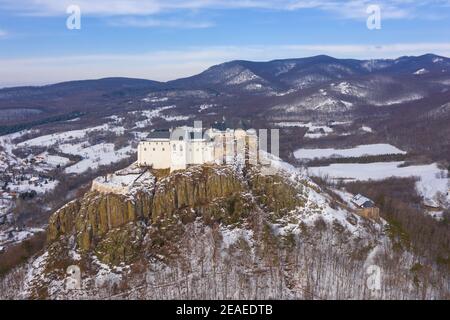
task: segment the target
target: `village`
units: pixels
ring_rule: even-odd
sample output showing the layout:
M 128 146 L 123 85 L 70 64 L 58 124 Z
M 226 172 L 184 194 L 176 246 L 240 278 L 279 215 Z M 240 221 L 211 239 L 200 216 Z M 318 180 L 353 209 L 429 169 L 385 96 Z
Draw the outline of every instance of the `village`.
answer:
M 20 164 L 12 166 L 0 173 L 0 200 L 14 200 L 18 198 L 27 199 L 33 199 L 38 193 L 53 189 L 56 182 L 54 177 L 49 173 L 53 167 L 53 164 L 48 163 L 43 155 L 39 155 L 21 160 Z M 43 170 L 44 167 L 48 170 Z
M 52 169 L 60 165 L 54 163 L 59 159 L 54 159 L 50 164 L 47 159 L 43 154 L 26 158 L 21 160 L 19 164 L 12 165 L 0 173 L 0 254 L 6 245 L 19 242 L 33 234 L 33 231 L 28 229 L 17 221 L 16 206 L 18 201 L 26 202 L 35 198 L 40 194 L 52 191 L 58 183 L 58 182 L 51 173 Z

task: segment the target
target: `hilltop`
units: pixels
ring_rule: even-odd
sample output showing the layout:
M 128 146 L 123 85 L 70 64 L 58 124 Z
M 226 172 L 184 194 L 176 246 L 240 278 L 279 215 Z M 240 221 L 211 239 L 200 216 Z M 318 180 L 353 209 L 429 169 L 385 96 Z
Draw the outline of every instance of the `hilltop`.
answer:
M 171 173 L 161 170 L 137 172 L 134 165 L 113 175 L 97 178 L 89 192 L 56 211 L 50 219 L 47 236 L 49 245 L 27 265 L 16 270 L 1 283 L 3 297 L 20 293 L 25 298 L 118 298 L 163 299 L 183 298 L 192 299 L 282 299 L 325 299 L 372 298 L 365 285 L 367 267 L 375 263 L 383 268 L 383 288 L 379 293 L 381 298 L 414 298 L 424 293 L 413 286 L 414 281 L 420 281 L 420 275 L 409 271 L 415 258 L 410 251 L 396 250 L 386 231 L 389 225 L 383 220 L 375 221 L 358 216 L 346 200 L 314 183 L 304 172 L 272 157 L 272 169 L 268 171 L 260 166 L 251 166 L 236 162 L 225 165 L 199 165 Z M 81 271 L 83 291 L 66 291 L 67 267 L 77 265 Z M 426 290 L 427 297 L 443 297 L 445 289 L 438 284 Z M 399 278 L 400 272 L 406 276 Z

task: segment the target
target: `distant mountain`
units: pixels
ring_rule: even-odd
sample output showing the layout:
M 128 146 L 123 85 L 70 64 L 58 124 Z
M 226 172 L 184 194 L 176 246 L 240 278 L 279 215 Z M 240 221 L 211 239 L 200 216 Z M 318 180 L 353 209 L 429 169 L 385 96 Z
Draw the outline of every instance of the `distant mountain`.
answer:
M 217 89 L 248 92 L 266 92 L 272 90 L 304 89 L 319 84 L 334 81 L 364 77 L 377 76 L 397 77 L 402 76 L 407 76 L 413 79 L 419 70 L 424 70 L 423 73 L 441 77 L 450 75 L 450 59 L 434 55 L 426 55 L 418 57 L 403 57 L 393 60 L 368 60 L 338 59 L 322 55 L 308 58 L 277 60 L 267 62 L 233 61 L 214 66 L 195 76 L 168 82 L 167 85 L 180 88 L 190 87 L 201 88 L 212 87 Z
M 75 93 L 78 94 L 86 92 L 92 92 L 96 91 L 105 92 L 112 92 L 120 90 L 134 90 L 142 88 L 148 89 L 153 87 L 157 87 L 162 84 L 156 81 L 139 79 L 125 78 L 121 78 L 106 78 L 95 80 L 85 80 L 64 82 L 56 84 L 43 86 L 34 86 L 16 87 L 0 89 L 0 99 L 23 98 L 45 96 L 62 96 Z
M 439 121 L 447 116 L 447 109 L 432 111 L 450 102 L 450 58 L 428 54 L 417 57 L 401 57 L 397 59 L 360 60 L 352 59 L 338 59 L 323 55 L 308 58 L 277 60 L 265 62 L 257 62 L 237 60 L 213 66 L 199 74 L 186 78 L 165 82 L 138 79 L 116 78 L 67 82 L 39 87 L 23 87 L 0 89 L 0 129 L 7 132 L 24 128 L 22 122 L 31 126 L 69 118 L 73 114 L 83 113 L 86 121 L 92 121 L 102 116 L 114 115 L 140 109 L 149 109 L 168 105 L 176 107 L 178 112 L 189 118 L 211 121 L 224 117 L 238 121 L 258 122 L 265 126 L 276 121 L 297 121 L 315 118 L 326 119 L 378 119 L 390 122 L 397 127 L 411 121 L 416 124 L 426 118 L 437 119 L 435 115 L 440 113 Z

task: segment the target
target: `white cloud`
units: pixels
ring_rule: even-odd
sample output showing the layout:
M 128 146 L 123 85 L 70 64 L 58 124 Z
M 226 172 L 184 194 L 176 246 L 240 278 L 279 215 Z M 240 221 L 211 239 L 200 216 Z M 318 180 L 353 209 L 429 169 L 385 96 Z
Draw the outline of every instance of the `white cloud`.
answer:
M 206 21 L 190 21 L 186 20 L 164 19 L 156 19 L 148 17 L 139 17 L 141 18 L 133 17 L 125 17 L 127 18 L 116 19 L 110 22 L 110 25 L 116 26 L 133 27 L 141 28 L 164 27 L 169 28 L 192 29 L 196 29 L 209 28 L 214 26 L 214 24 L 210 22 Z
M 137 54 L 91 55 L 20 59 L 6 59 L 0 60 L 0 68 L 2 76 L 0 78 L 0 86 L 8 86 L 32 84 L 44 84 L 70 80 L 121 76 L 150 79 L 164 81 L 192 75 L 200 72 L 213 65 L 235 59 L 240 59 L 262 61 L 276 59 L 302 57 L 320 54 L 326 54 L 341 58 L 358 58 L 362 59 L 379 58 L 394 58 L 405 55 L 419 55 L 432 52 L 444 56 L 450 56 L 450 43 L 403 43 L 405 44 L 370 45 L 290 45 L 268 46 L 239 46 L 191 48 L 176 50 Z
M 370 0 L 94 0 L 57 0 L 0 0 L 0 8 L 26 14 L 41 15 L 65 15 L 65 11 L 68 6 L 75 3 L 81 7 L 83 14 L 95 16 L 144 16 L 179 10 L 220 9 L 230 9 L 255 8 L 278 10 L 290 10 L 317 9 L 333 13 L 340 17 L 351 18 L 360 18 L 367 17 L 366 10 L 367 6 L 375 3 L 381 5 L 383 17 L 387 19 L 414 17 L 418 15 L 418 11 L 426 7 L 431 8 L 439 8 L 449 4 L 441 0 L 380 0 L 376 1 Z

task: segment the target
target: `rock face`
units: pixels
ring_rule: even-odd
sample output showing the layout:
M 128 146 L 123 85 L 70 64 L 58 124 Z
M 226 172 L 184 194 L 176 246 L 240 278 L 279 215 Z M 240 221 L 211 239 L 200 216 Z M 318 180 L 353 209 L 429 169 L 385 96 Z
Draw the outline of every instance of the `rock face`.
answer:
M 101 238 L 108 234 L 109 231 L 123 226 L 130 222 L 134 222 L 148 218 L 150 216 L 151 204 L 151 195 L 143 193 L 139 194 L 133 199 L 117 194 L 102 194 L 95 192 L 89 192 L 81 199 L 73 201 L 62 208 L 53 215 L 50 220 L 48 234 L 48 240 L 51 242 L 55 241 L 61 236 L 75 234 L 77 238 L 77 243 L 82 250 L 87 250 L 92 249 Z
M 304 205 L 304 199 L 299 198 L 297 189 L 278 176 L 262 176 L 256 168 L 251 168 L 244 173 L 230 166 L 214 166 L 207 165 L 194 167 L 155 179 L 155 183 L 142 186 L 138 191 L 131 195 L 109 193 L 89 192 L 82 198 L 68 204 L 59 210 L 51 217 L 48 230 L 48 240 L 50 244 L 57 242 L 62 238 L 75 237 L 76 247 L 82 252 L 94 252 L 102 262 L 116 264 L 133 260 L 135 253 L 140 247 L 148 226 L 169 221 L 175 217 L 184 224 L 189 223 L 200 217 L 208 225 L 219 223 L 227 225 L 237 223 L 262 207 L 278 215 Z
M 431 274 L 431 280 L 421 279 L 422 275 L 415 272 L 413 253 L 398 251 L 385 233 L 386 221 L 378 223 L 355 214 L 344 204 L 314 183 L 300 170 L 281 163 L 268 173 L 263 168 L 238 164 L 219 166 L 197 166 L 170 174 L 166 172 L 136 173 L 132 180 L 120 175 L 110 183 L 118 186 L 123 181 L 134 181 L 128 193 L 111 193 L 95 189 L 60 209 L 51 217 L 48 230 L 48 245 L 44 253 L 33 260 L 23 272 L 24 276 L 16 285 L 24 298 L 77 298 L 185 299 L 363 299 L 374 299 L 373 293 L 366 289 L 367 266 L 377 264 L 383 269 L 384 282 L 380 298 L 388 299 L 409 297 L 413 299 L 448 297 L 448 282 L 437 269 Z M 82 277 L 82 291 L 66 288 L 67 267 L 79 266 Z M 10 287 L 17 279 L 14 273 L 8 282 L 0 282 L 0 288 Z M 416 289 L 421 280 L 425 284 L 424 291 Z
M 227 167 L 199 166 L 183 172 L 177 172 L 159 181 L 156 187 L 153 199 L 152 208 L 152 221 L 155 222 L 163 218 L 169 218 L 176 213 L 182 213 L 183 218 L 188 218 L 191 212 L 202 215 L 205 218 L 224 221 L 230 223 L 237 214 L 245 216 L 246 212 L 252 208 L 250 204 L 248 208 L 243 202 L 244 195 L 241 193 L 247 188 L 244 179 L 231 169 Z

